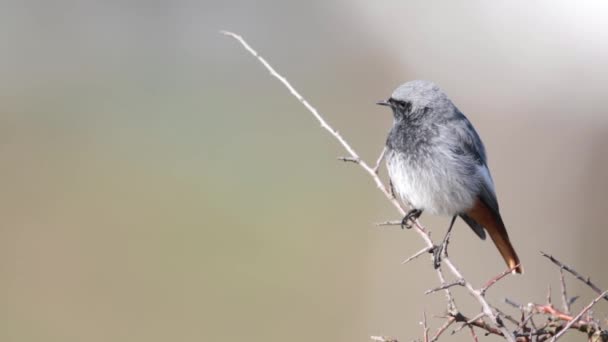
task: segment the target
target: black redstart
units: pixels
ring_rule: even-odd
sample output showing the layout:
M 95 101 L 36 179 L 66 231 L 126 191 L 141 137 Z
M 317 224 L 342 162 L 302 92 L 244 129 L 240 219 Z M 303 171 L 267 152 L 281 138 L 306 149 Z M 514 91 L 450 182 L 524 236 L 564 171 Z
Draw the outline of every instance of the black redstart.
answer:
M 489 234 L 508 266 L 518 273 L 523 271 L 518 257 L 511 243 L 499 211 L 493 181 L 488 168 L 485 148 L 479 136 L 469 121 L 438 86 L 431 82 L 418 80 L 403 84 L 394 91 L 389 99 L 378 103 L 392 108 L 394 119 L 394 123 L 386 141 L 387 151 L 387 166 L 392 188 L 399 197 L 410 204 L 412 208 L 403 219 L 402 224 L 409 227 L 408 221 L 417 219 L 424 211 L 434 214 L 453 216 L 448 232 L 449 233 L 457 216 L 461 217 L 481 239 L 485 239 L 485 229 Z M 448 235 L 435 254 L 435 267 L 439 266 L 442 250 Z

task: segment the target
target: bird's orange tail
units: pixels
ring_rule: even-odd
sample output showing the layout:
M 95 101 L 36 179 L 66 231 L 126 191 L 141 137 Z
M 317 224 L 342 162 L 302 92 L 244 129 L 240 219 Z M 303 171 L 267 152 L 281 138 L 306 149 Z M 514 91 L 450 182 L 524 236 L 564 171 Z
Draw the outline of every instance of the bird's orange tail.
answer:
M 485 228 L 505 261 L 509 268 L 513 269 L 517 273 L 523 273 L 523 268 L 520 263 L 520 261 L 511 243 L 502 219 L 498 213 L 494 214 L 481 200 L 477 200 L 474 207 L 467 212 L 467 215 Z

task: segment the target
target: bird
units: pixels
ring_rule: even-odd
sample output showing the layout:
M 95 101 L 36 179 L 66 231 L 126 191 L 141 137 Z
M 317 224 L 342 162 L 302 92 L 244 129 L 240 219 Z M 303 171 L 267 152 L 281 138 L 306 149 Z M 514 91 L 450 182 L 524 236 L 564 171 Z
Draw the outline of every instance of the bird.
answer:
M 386 165 L 392 190 L 395 196 L 412 208 L 402 220 L 402 227 L 411 228 L 410 222 L 414 222 L 424 211 L 436 215 L 451 216 L 451 222 L 442 244 L 435 249 L 434 268 L 440 267 L 442 252 L 446 245 L 455 220 L 459 217 L 484 241 L 487 232 L 510 269 L 515 273 L 523 273 L 523 268 L 512 244 L 500 213 L 494 184 L 488 165 L 486 150 L 480 137 L 469 120 L 454 104 L 442 89 L 432 82 L 423 80 L 415 80 L 403 84 L 396 88 L 388 100 L 379 101 L 378 105 L 391 107 L 393 115 L 393 124 L 386 141 Z

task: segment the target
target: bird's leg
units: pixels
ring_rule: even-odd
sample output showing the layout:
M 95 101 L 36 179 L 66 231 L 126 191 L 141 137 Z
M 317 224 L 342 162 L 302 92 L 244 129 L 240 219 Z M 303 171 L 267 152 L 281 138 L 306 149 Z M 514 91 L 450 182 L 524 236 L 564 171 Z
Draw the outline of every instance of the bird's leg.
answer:
M 412 209 L 406 214 L 402 220 L 401 225 L 401 229 L 405 228 L 409 229 L 413 226 L 407 221 L 411 221 L 413 222 L 420 217 L 423 211 L 419 209 Z
M 446 258 L 448 256 L 447 252 L 447 248 L 448 246 L 451 233 L 454 223 L 458 215 L 454 215 L 452 219 L 449 227 L 445 236 L 440 245 L 435 247 L 433 251 L 434 257 L 434 262 L 433 264 L 435 269 L 439 268 L 443 254 L 445 253 Z

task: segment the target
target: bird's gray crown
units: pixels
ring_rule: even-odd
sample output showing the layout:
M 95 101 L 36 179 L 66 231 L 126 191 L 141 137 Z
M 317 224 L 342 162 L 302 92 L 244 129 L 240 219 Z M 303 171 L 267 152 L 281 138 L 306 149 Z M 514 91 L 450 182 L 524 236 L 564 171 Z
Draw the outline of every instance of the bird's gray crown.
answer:
M 422 108 L 426 107 L 431 108 L 440 105 L 445 105 L 449 100 L 446 95 L 437 85 L 432 82 L 423 80 L 415 80 L 403 84 L 400 86 L 392 93 L 391 98 L 396 101 L 409 102 L 413 108 Z

